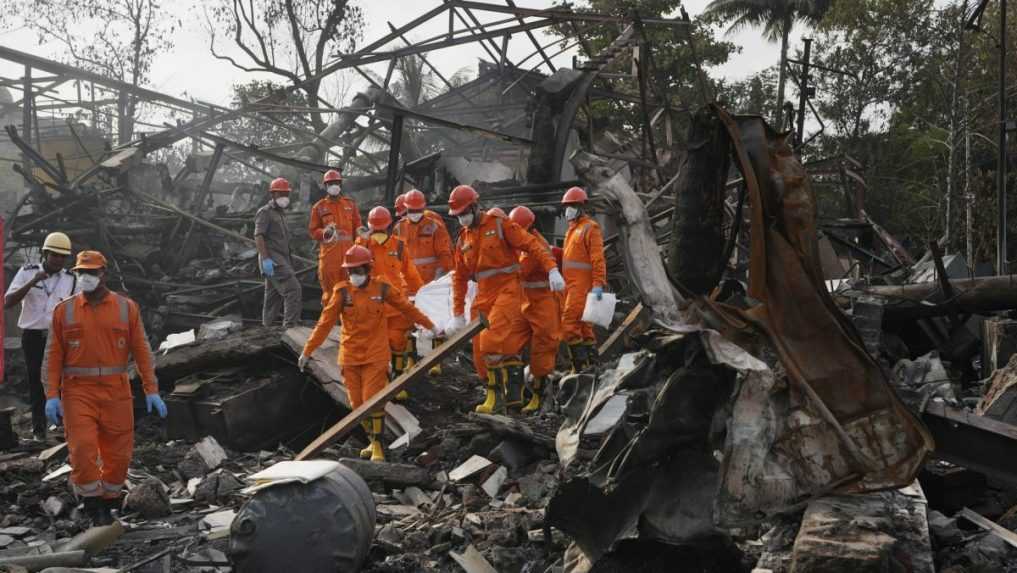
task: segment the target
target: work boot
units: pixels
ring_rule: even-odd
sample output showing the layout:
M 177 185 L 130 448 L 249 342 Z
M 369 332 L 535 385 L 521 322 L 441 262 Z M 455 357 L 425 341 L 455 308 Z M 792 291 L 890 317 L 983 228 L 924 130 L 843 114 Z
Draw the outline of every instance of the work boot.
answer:
M 541 404 L 541 393 L 543 389 L 543 377 L 537 377 L 532 380 L 528 388 L 530 395 L 528 403 L 522 408 L 521 412 L 525 414 L 534 413 L 540 410 Z
M 368 437 L 370 442 L 372 431 L 372 425 L 371 420 L 372 419 L 368 418 L 361 421 L 361 425 Z M 362 459 L 370 459 L 374 450 L 370 444 L 367 447 L 361 450 L 359 454 Z
M 393 380 L 397 378 L 412 366 L 411 354 L 408 352 L 392 352 L 392 378 Z M 402 390 L 394 397 L 395 401 L 406 401 L 410 396 L 406 390 Z
M 430 368 L 428 372 L 429 376 L 440 376 L 442 373 L 442 367 L 440 362 Z M 434 338 L 432 342 L 433 347 L 436 348 L 445 342 L 445 338 Z
M 586 367 L 599 365 L 599 354 L 595 340 L 585 340 L 581 343 L 586 349 Z
M 506 407 L 514 409 L 522 407 L 526 401 L 524 395 L 524 366 L 522 362 L 514 361 L 502 362 L 500 366 L 504 373 L 503 378 L 505 388 L 506 402 Z
M 504 405 L 503 382 L 499 379 L 499 375 L 504 372 L 501 368 L 490 368 L 488 371 L 488 379 L 485 400 L 482 404 L 476 406 L 475 411 L 479 413 L 487 414 L 504 413 Z
M 581 341 L 573 343 L 567 343 L 568 352 L 572 367 L 571 372 L 576 373 L 581 372 L 588 364 L 587 349 L 589 348 Z
M 118 496 L 117 497 L 107 498 L 103 498 L 103 505 L 110 519 L 110 524 L 116 520 L 112 515 L 112 511 L 120 511 L 122 507 L 122 497 Z
M 110 510 L 103 499 L 98 497 L 86 497 L 83 502 L 84 512 L 93 526 L 103 526 L 113 524 L 113 519 Z
M 371 452 L 370 461 L 375 462 L 385 462 L 385 456 L 381 442 L 381 438 L 384 428 L 384 414 L 379 415 L 373 415 L 370 419 L 372 428 L 370 448 Z

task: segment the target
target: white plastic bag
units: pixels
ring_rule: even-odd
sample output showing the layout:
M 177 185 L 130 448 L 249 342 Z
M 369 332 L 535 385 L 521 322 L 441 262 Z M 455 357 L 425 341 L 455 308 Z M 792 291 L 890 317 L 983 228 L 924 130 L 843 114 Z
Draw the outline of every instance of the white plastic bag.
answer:
M 598 325 L 606 329 L 609 328 L 612 321 L 617 300 L 615 294 L 607 292 L 603 292 L 602 300 L 597 300 L 596 295 L 591 292 L 587 296 L 584 311 L 581 319 L 582 321 Z

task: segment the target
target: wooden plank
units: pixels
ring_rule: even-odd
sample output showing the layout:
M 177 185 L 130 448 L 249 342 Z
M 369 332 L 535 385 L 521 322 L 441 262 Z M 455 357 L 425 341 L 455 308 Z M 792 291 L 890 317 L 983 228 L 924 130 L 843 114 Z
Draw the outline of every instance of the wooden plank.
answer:
M 602 344 L 598 350 L 598 355 L 602 357 L 615 350 L 617 346 L 621 343 L 626 335 L 640 322 L 642 317 L 646 314 L 644 305 L 640 303 L 630 311 L 630 312 L 623 321 Z
M 982 528 L 991 532 L 1013 547 L 1017 549 L 1017 533 L 1003 527 L 991 520 L 965 507 L 959 512 L 959 516 L 963 517 Z
M 406 386 L 427 375 L 429 369 L 464 344 L 487 326 L 487 319 L 482 314 L 478 319 L 473 321 L 462 330 L 449 337 L 441 346 L 385 387 L 307 446 L 295 459 L 299 461 L 314 455 L 358 426 L 359 422 L 364 419 L 373 411 L 377 410 L 390 400 Z

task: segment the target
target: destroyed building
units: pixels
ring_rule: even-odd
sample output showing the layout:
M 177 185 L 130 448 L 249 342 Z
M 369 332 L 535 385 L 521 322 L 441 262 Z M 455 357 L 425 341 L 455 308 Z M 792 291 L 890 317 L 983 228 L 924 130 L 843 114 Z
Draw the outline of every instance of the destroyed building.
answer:
M 156 372 L 170 412 L 165 422 L 140 418 L 128 495 L 113 529 L 81 530 L 77 502 L 66 487 L 66 445 L 18 445 L 12 431 L 27 422 L 8 407 L 0 418 L 0 569 L 96 566 L 121 571 L 325 571 L 603 572 L 607 571 L 902 572 L 1017 571 L 1017 383 L 1017 297 L 1008 277 L 980 277 L 957 255 L 943 256 L 936 244 L 911 252 L 865 210 L 866 181 L 849 155 L 801 162 L 791 135 L 709 100 L 685 103 L 688 118 L 679 123 L 677 104 L 639 78 L 653 77 L 644 27 L 682 28 L 688 19 L 638 18 L 452 0 L 332 64 L 330 72 L 461 44 L 498 48 L 490 39 L 529 43 L 528 31 L 583 22 L 616 26 L 618 39 L 573 68 L 556 68 L 537 44 L 531 68 L 498 57 L 479 62 L 477 78 L 411 108 L 399 103 L 383 81 L 356 93 L 322 133 L 299 132 L 302 143 L 284 151 L 266 149 L 222 135 L 217 126 L 231 117 L 271 118 L 272 101 L 247 102 L 235 109 L 211 108 L 0 46 L 1 57 L 35 69 L 192 113 L 193 118 L 108 147 L 92 128 L 53 121 L 50 141 L 18 122 L 47 96 L 30 86 L 51 78 L 26 75 L 26 101 L 0 101 L 8 131 L 0 153 L 23 159 L 6 227 L 5 267 L 15 269 L 52 229 L 68 232 L 77 246 L 102 250 L 112 261 L 112 284 L 139 301 L 157 355 Z M 612 328 L 600 331 L 599 364 L 581 373 L 559 373 L 540 413 L 530 418 L 475 414 L 468 398 L 478 391 L 466 346 L 482 324 L 456 335 L 382 393 L 389 396 L 409 384 L 410 401 L 384 403 L 389 462 L 361 462 L 363 407 L 352 412 L 336 359 L 336 333 L 314 355 L 305 375 L 295 363 L 311 331 L 306 324 L 282 332 L 257 326 L 262 292 L 250 226 L 268 178 L 283 173 L 297 183 L 300 207 L 288 213 L 290 228 L 303 231 L 323 171 L 341 165 L 359 206 L 387 205 L 404 189 L 419 188 L 440 213 L 454 184 L 476 185 L 486 208 L 530 204 L 549 238 L 563 235 L 557 198 L 573 184 L 588 188 L 604 227 L 610 284 L 620 301 Z M 487 11 L 507 19 L 437 40 L 393 44 L 424 21 L 454 16 L 456 10 Z M 642 124 L 633 134 L 598 131 L 588 105 L 597 99 L 627 104 Z M 302 237 L 296 254 L 308 326 L 320 309 L 313 242 Z M 159 151 L 186 139 L 195 147 L 176 172 L 154 159 Z M 249 164 L 263 181 L 224 181 L 227 164 Z M 17 359 L 7 361 L 7 380 L 24 377 Z M 427 369 L 443 357 L 444 373 L 429 379 Z M 318 466 L 287 466 L 294 461 L 319 460 Z

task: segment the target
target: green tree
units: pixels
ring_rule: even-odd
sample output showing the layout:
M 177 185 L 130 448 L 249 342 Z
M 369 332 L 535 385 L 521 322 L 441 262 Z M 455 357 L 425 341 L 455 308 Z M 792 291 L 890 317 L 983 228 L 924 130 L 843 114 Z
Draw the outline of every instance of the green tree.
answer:
M 820 21 L 825 13 L 830 9 L 833 0 L 712 0 L 703 14 L 719 17 L 730 22 L 729 33 L 748 27 L 761 27 L 765 38 L 772 42 L 780 41 L 781 47 L 779 66 L 776 108 L 774 114 L 776 125 L 780 126 L 783 106 L 786 78 L 788 47 L 790 33 L 796 23 L 814 24 Z

